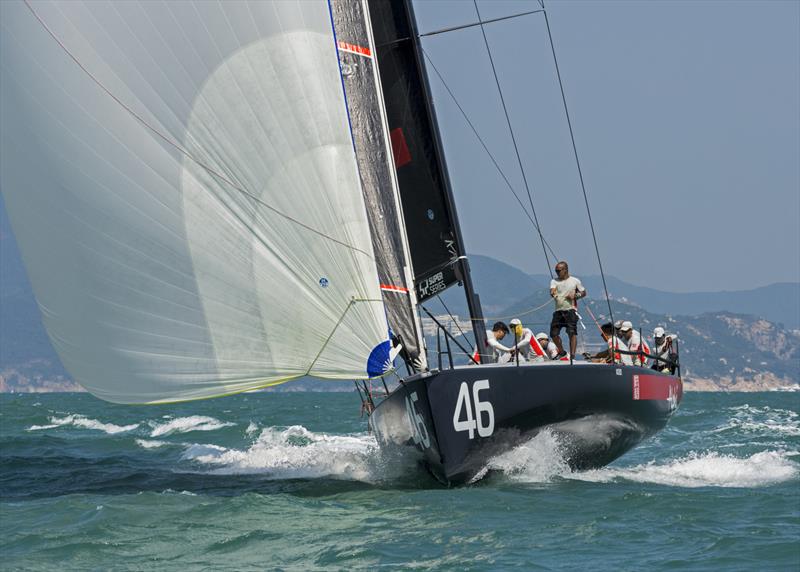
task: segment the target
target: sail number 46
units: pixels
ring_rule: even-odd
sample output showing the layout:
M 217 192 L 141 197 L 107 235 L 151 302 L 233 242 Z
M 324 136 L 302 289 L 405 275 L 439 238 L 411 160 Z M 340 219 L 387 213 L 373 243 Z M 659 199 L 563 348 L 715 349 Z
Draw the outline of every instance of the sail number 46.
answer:
M 477 380 L 472 387 L 472 400 L 470 396 L 469 385 L 466 381 L 461 384 L 453 417 L 453 425 L 456 432 L 468 431 L 469 439 L 474 439 L 476 429 L 479 437 L 489 437 L 494 433 L 495 420 L 493 406 L 489 401 L 480 401 L 480 390 L 489 389 L 489 380 Z M 466 419 L 462 420 L 465 415 Z

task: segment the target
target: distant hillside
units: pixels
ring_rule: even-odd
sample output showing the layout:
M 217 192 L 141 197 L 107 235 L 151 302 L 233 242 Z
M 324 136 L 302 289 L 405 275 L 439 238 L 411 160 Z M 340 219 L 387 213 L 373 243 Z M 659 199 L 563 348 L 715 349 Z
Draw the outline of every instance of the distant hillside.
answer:
M 730 312 L 740 314 L 750 314 L 784 326 L 789 329 L 800 329 L 800 283 L 777 283 L 752 290 L 687 293 L 672 293 L 634 285 L 610 276 L 607 280 L 610 296 L 615 299 L 621 299 L 655 313 L 692 316 L 708 312 Z M 547 291 L 551 276 L 544 274 L 528 275 L 516 268 L 487 256 L 471 255 L 470 260 L 473 278 L 486 315 L 501 314 L 500 310 L 538 291 Z M 453 314 L 466 315 L 466 304 L 461 288 L 450 288 L 443 297 Z M 589 290 L 591 297 L 603 298 L 603 286 L 599 276 L 588 276 L 576 272 Z
M 725 311 L 741 314 L 751 314 L 782 325 L 790 329 L 800 329 L 800 283 L 777 283 L 751 290 L 685 293 L 672 293 L 630 284 L 613 277 L 606 277 L 611 298 L 624 298 L 652 312 L 686 315 Z M 582 281 L 594 296 L 602 297 L 603 289 L 602 282 L 599 276 L 581 276 Z M 549 283 L 549 275 L 531 275 L 533 283 Z

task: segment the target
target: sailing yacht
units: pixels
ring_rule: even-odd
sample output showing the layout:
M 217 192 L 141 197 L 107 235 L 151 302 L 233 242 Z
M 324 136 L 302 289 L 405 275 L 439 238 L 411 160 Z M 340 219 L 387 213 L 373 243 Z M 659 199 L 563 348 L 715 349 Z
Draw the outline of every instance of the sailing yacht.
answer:
M 488 459 L 549 427 L 568 438 L 567 458 L 574 467 L 603 466 L 665 426 L 682 398 L 681 378 L 634 366 L 582 363 L 496 364 L 480 350 L 479 364 L 459 365 L 428 362 L 419 304 L 458 283 L 464 287 L 478 349 L 485 347 L 485 327 L 479 298 L 473 286 L 410 0 L 328 0 L 152 3 L 44 3 L 22 0 L 0 3 L 2 163 L 0 186 L 48 334 L 68 372 L 91 393 L 110 402 L 155 404 L 219 397 L 312 376 L 323 379 L 374 380 L 405 367 L 405 377 L 380 402 L 365 383 L 359 389 L 371 413 L 369 423 L 382 447 L 412 447 L 432 473 L 445 484 L 462 484 L 482 475 Z

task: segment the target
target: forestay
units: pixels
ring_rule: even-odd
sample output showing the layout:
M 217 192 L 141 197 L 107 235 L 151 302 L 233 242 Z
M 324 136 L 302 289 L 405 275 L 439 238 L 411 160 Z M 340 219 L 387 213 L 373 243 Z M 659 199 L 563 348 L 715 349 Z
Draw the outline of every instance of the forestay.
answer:
M 337 379 L 367 378 L 367 360 L 384 364 L 388 359 L 387 327 L 346 110 L 328 4 L 322 0 L 292 2 L 250 2 L 2 3 L 2 192 L 49 335 L 65 366 L 80 383 L 100 398 L 123 403 L 156 402 L 209 397 L 261 387 L 305 375 Z

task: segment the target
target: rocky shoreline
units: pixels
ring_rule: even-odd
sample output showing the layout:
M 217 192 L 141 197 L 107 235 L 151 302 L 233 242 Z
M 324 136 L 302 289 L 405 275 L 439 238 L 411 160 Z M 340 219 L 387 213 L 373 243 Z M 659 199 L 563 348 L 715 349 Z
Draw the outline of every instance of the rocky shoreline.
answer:
M 714 379 L 690 376 L 684 378 L 684 391 L 689 392 L 731 392 L 800 391 L 800 380 L 781 377 L 768 373 L 757 373 L 747 376 L 723 377 Z M 82 387 L 70 379 L 63 376 L 48 378 L 36 374 L 30 375 L 15 369 L 6 369 L 0 373 L 0 393 L 44 393 L 67 392 L 86 392 Z M 312 380 L 300 380 L 273 387 L 268 391 L 289 392 L 354 392 L 351 382 L 316 382 Z

